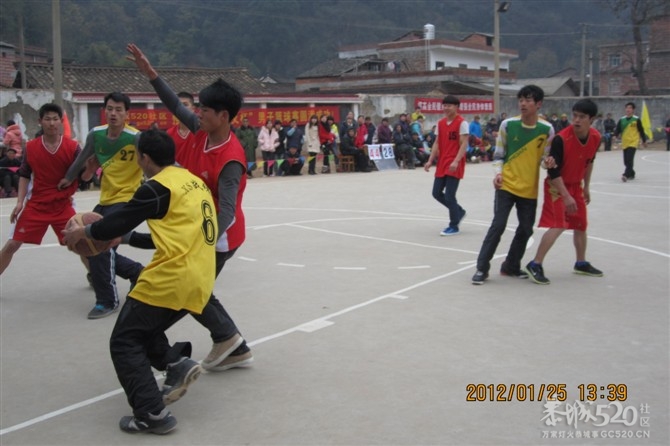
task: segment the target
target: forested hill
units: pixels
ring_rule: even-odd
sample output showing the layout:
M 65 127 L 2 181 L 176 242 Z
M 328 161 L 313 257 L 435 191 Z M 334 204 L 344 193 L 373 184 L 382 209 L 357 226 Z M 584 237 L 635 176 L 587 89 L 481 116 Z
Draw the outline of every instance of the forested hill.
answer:
M 117 65 L 125 63 L 125 44 L 136 42 L 157 66 L 247 67 L 254 76 L 269 74 L 278 78 L 290 79 L 316 65 L 335 56 L 340 45 L 390 41 L 410 31 L 421 31 L 427 23 L 435 25 L 436 37 L 458 40 L 474 32 L 493 34 L 493 0 L 356 0 L 60 0 L 63 58 L 84 65 Z M 512 68 L 522 77 L 538 77 L 556 72 L 566 67 L 580 67 L 582 22 L 588 24 L 588 50 L 599 44 L 631 39 L 630 27 L 601 0 L 513 0 L 509 11 L 500 15 L 501 47 L 518 50 L 520 58 Z M 23 13 L 26 45 L 52 49 L 51 0 L 1 0 L 0 5 L 0 40 L 18 46 L 19 14 Z

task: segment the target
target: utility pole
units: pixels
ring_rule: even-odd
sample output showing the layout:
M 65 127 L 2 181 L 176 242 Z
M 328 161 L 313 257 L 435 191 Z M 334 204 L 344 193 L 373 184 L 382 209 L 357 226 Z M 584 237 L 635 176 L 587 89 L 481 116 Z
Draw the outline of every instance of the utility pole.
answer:
M 593 52 L 591 49 L 589 52 L 589 88 L 588 92 L 590 97 L 594 96 L 593 95 L 593 79 L 594 75 L 593 70 Z
M 494 89 L 493 108 L 493 112 L 497 119 L 499 119 L 500 107 L 500 37 L 499 14 L 507 11 L 510 6 L 510 2 L 504 2 L 500 3 L 499 0 L 494 0 L 494 42 L 493 40 L 494 48 Z
M 61 45 L 61 34 L 60 11 L 60 0 L 52 0 L 52 19 L 53 51 L 53 67 L 54 89 L 54 103 L 62 107 L 63 105 L 63 85 L 62 68 Z
M 23 15 L 23 5 L 21 4 L 18 9 L 19 33 L 19 46 L 20 62 L 21 84 L 21 89 L 25 90 L 27 87 L 25 56 L 24 26 Z
M 585 58 L 586 36 L 586 24 L 581 22 L 582 30 L 582 38 L 581 61 L 580 84 L 580 92 L 579 97 L 583 97 L 585 88 Z

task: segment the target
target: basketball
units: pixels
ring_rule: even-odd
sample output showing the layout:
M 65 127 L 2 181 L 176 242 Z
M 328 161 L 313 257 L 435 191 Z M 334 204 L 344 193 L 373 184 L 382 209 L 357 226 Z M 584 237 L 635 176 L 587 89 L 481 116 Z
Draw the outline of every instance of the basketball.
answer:
M 119 237 L 110 241 L 106 241 L 94 240 L 84 237 L 72 245 L 68 245 L 68 249 L 79 255 L 87 257 L 94 256 L 108 250 L 117 245 L 121 242 L 121 238 Z M 87 212 L 85 213 L 77 213 L 69 220 L 66 227 L 69 228 L 74 225 L 85 226 L 93 223 L 103 218 L 103 216 L 94 212 Z

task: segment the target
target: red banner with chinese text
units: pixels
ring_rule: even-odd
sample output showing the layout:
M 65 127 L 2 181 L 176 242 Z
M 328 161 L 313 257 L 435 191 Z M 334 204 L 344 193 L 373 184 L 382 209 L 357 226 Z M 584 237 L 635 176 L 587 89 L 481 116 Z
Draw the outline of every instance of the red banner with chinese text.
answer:
M 154 122 L 161 129 L 167 129 L 178 123 L 178 121 L 172 114 L 172 113 L 164 109 L 130 109 L 127 114 L 127 123 L 133 127 L 142 130 L 149 129 Z M 101 112 L 101 125 L 107 124 L 104 108 Z
M 267 108 L 244 109 L 240 111 L 234 120 L 233 125 L 237 127 L 241 124 L 241 120 L 246 117 L 252 127 L 262 127 L 268 119 L 272 121 L 279 120 L 286 126 L 293 119 L 297 120 L 298 125 L 303 125 L 309 122 L 310 117 L 313 115 L 320 117 L 325 114 L 333 117 L 336 123 L 339 123 L 339 108 L 336 106 L 324 106 L 313 108 L 301 107 Z
M 459 113 L 464 114 L 482 114 L 493 113 L 493 100 L 483 99 L 460 99 Z M 415 107 L 420 107 L 423 114 L 439 114 L 443 113 L 442 102 L 443 98 L 415 98 Z
M 238 127 L 241 125 L 241 120 L 245 117 L 249 120 L 249 124 L 253 127 L 262 127 L 268 119 L 273 121 L 278 120 L 282 121 L 283 125 L 287 126 L 291 119 L 296 119 L 299 125 L 305 125 L 313 114 L 319 117 L 324 114 L 332 116 L 337 124 L 339 121 L 339 108 L 336 106 L 324 106 L 315 108 L 301 107 L 269 108 L 261 108 L 245 109 L 241 110 L 233 121 L 233 126 Z M 132 109 L 128 111 L 127 118 L 128 124 L 140 130 L 145 130 L 155 123 L 159 129 L 168 129 L 179 122 L 170 112 L 165 109 Z M 101 124 L 107 124 L 104 110 L 101 110 Z

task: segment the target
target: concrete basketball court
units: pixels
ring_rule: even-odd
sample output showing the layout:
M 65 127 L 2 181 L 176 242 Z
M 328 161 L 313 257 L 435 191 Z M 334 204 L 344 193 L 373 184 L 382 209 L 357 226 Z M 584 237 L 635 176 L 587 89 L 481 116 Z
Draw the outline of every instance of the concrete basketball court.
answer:
M 448 213 L 430 195 L 434 170 L 395 171 L 254 179 L 249 182 L 244 201 L 248 227 L 247 241 L 217 279 L 215 291 L 251 345 L 256 360 L 253 367 L 203 375 L 171 409 L 180 424 L 169 436 L 127 435 L 117 428 L 120 417 L 131 413 L 109 358 L 108 339 L 117 315 L 101 320 L 85 319 L 94 301 L 79 259 L 57 244 L 50 233 L 41 247 L 22 247 L 1 279 L 0 445 L 219 445 L 256 444 L 279 445 L 507 445 L 626 444 L 667 445 L 669 441 L 669 191 L 670 153 L 660 149 L 640 151 L 636 157 L 637 180 L 624 184 L 619 179 L 623 169 L 621 151 L 598 154 L 592 183 L 588 259 L 606 273 L 603 279 L 573 275 L 574 251 L 570 234 L 562 235 L 545 261 L 545 272 L 552 282 L 548 287 L 497 275 L 517 222 L 513 212 L 485 286 L 472 286 L 474 262 L 492 216 L 493 192 L 491 163 L 468 165 L 457 196 L 468 213 L 458 236 L 439 237 Z M 565 413 L 579 397 L 579 385 L 596 384 L 596 400 L 589 408 L 595 419 L 562 416 L 550 427 L 544 405 L 551 385 L 565 384 L 567 400 L 558 410 Z M 168 332 L 171 341 L 192 340 L 195 359 L 202 360 L 211 346 L 207 331 L 188 316 Z M 514 383 L 513 401 L 488 401 L 490 392 L 480 385 L 484 401 L 467 402 L 468 384 L 505 385 L 505 398 Z M 628 393 L 620 406 L 607 406 L 607 384 L 624 384 Z M 3 241 L 9 231 L 8 219 L 15 199 L 0 200 Z M 99 195 L 91 191 L 75 195 L 79 210 L 91 210 Z M 146 263 L 152 253 L 123 246 L 119 252 Z M 522 263 L 532 259 L 543 230 L 536 230 Z M 125 295 L 129 285 L 120 280 L 119 293 Z M 525 402 L 518 392 L 520 384 L 527 393 Z M 595 432 L 607 438 L 583 438 Z M 537 401 L 540 387 L 544 387 L 543 401 Z

